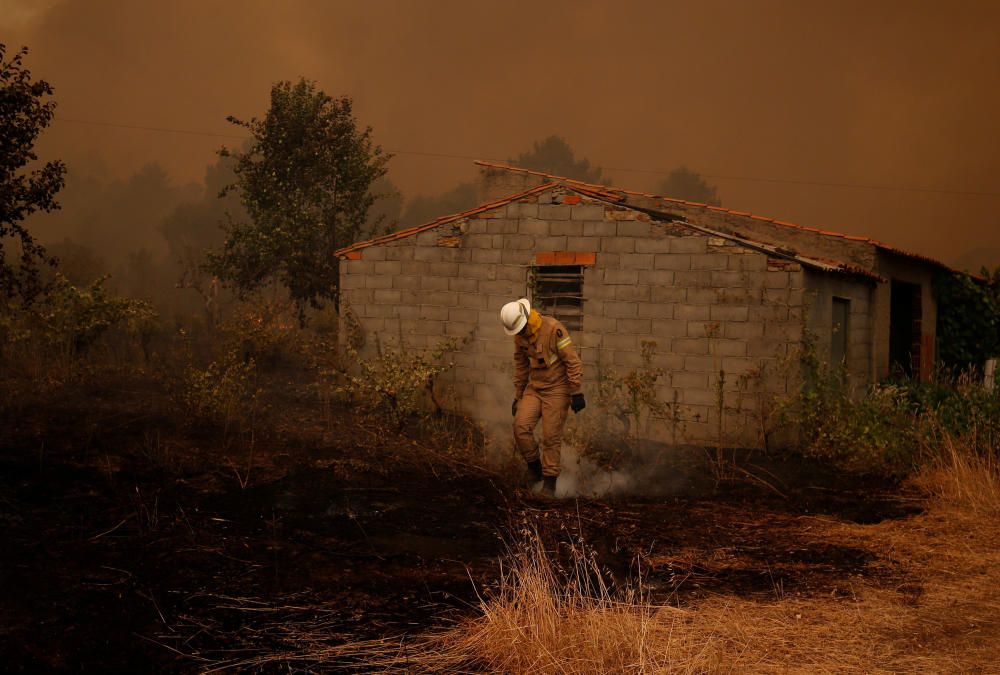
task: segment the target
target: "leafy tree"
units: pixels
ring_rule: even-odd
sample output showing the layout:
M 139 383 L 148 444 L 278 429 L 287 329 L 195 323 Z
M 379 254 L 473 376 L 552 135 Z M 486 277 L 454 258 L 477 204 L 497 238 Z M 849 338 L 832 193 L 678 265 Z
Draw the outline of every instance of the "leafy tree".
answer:
M 477 205 L 478 197 L 478 188 L 476 182 L 463 182 L 446 192 L 436 196 L 429 196 L 419 195 L 409 200 L 401 219 L 403 225 L 412 226 L 428 222 L 440 216 L 462 212 Z
M 683 166 L 673 170 L 664 180 L 659 183 L 656 192 L 661 195 L 720 207 L 721 201 L 717 194 L 717 188 L 709 184 L 696 172 Z
M 54 93 L 52 87 L 42 79 L 32 82 L 30 71 L 23 66 L 23 59 L 29 51 L 23 48 L 7 61 L 5 44 L 0 43 L 0 296 L 8 300 L 18 296 L 30 300 L 39 290 L 39 263 L 55 264 L 53 260 L 23 225 L 23 221 L 35 211 L 50 211 L 59 207 L 54 197 L 64 184 L 65 165 L 60 161 L 49 161 L 39 168 L 27 170 L 28 164 L 38 159 L 33 147 L 41 131 L 49 125 L 54 114 L 55 102 L 43 100 Z M 8 261 L 6 246 L 11 238 L 19 249 L 19 262 Z
M 517 158 L 508 161 L 516 166 L 552 174 L 590 183 L 602 183 L 602 170 L 598 167 L 592 167 L 590 161 L 584 158 L 577 160 L 574 152 L 565 139 L 559 136 L 553 135 L 540 141 L 534 142 L 531 150 L 520 154 Z
M 377 236 L 395 230 L 400 222 L 403 203 L 403 195 L 397 186 L 387 177 L 382 177 L 373 183 L 372 190 L 376 200 L 369 212 L 367 224 L 359 236 L 366 238 Z
M 159 229 L 161 224 L 179 205 L 198 201 L 202 188 L 196 184 L 178 185 L 172 183 L 165 169 L 155 162 L 146 164 L 126 178 L 114 179 L 91 160 L 67 166 L 66 185 L 59 194 L 61 210 L 50 213 L 38 213 L 28 222 L 38 238 L 46 243 L 67 238 L 91 248 L 107 261 L 111 268 L 126 263 L 130 254 L 144 248 L 151 252 L 158 263 L 168 251 Z M 212 229 L 218 231 L 218 224 L 213 222 Z M 115 284 L 119 281 L 116 273 Z
M 367 217 L 374 202 L 373 183 L 386 174 L 386 164 L 390 157 L 373 143 L 371 128 L 358 129 L 350 97 L 333 98 L 317 88 L 314 83 L 301 78 L 296 84 L 284 80 L 272 86 L 269 109 L 264 119 L 244 121 L 229 116 L 228 121 L 249 131 L 252 138 L 246 150 L 234 151 L 223 148 L 221 154 L 234 159 L 235 183 L 228 189 L 237 189 L 249 222 L 231 221 L 224 226 L 227 237 L 222 249 L 209 254 L 207 268 L 245 295 L 274 280 L 287 288 L 299 311 L 300 321 L 304 321 L 305 304 L 321 308 L 324 298 L 336 301 L 339 288 L 338 265 L 333 251 L 356 240 L 370 224 Z
M 56 274 L 62 274 L 72 285 L 80 287 L 88 285 L 95 280 L 103 277 L 108 274 L 109 267 L 106 261 L 90 247 L 79 243 L 69 238 L 64 238 L 61 242 L 45 244 L 48 251 L 58 260 L 58 272 L 53 272 L 53 279 Z
M 204 192 L 198 200 L 178 205 L 159 225 L 159 230 L 166 242 L 171 260 L 179 266 L 181 278 L 179 286 L 199 288 L 206 282 L 202 278 L 206 252 L 222 245 L 225 238 L 220 226 L 229 217 L 239 221 L 245 220 L 247 216 L 236 194 L 232 192 L 226 193 L 226 188 L 235 181 L 232 157 L 220 157 L 216 163 L 207 167 L 204 183 Z
M 531 150 L 522 153 L 515 159 L 508 160 L 510 164 L 521 167 L 592 183 L 607 183 L 602 178 L 601 168 L 593 167 L 587 159 L 577 160 L 572 149 L 563 138 L 555 135 L 534 143 Z M 418 195 L 407 200 L 400 221 L 403 226 L 411 226 L 428 222 L 440 216 L 458 213 L 476 206 L 479 202 L 479 188 L 475 181 L 459 183 L 449 190 L 434 196 Z
M 985 266 L 981 272 L 981 280 L 964 273 L 941 272 L 934 281 L 934 293 L 938 304 L 937 333 L 941 359 L 944 364 L 961 368 L 972 366 L 981 368 L 986 360 L 1000 355 L 1000 266 L 991 272 Z

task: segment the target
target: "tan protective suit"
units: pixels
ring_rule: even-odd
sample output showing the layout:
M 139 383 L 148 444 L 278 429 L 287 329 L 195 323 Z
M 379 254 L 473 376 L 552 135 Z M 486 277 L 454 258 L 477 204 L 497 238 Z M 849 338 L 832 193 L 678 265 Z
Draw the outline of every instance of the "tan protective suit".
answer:
M 514 382 L 518 403 L 513 425 L 516 445 L 527 463 L 541 459 L 543 476 L 558 476 L 560 472 L 560 454 L 563 431 L 572 394 L 579 392 L 582 381 L 582 361 L 573 346 L 567 329 L 556 319 L 540 315 L 532 309 L 526 334 L 514 336 L 515 347 L 514 360 L 515 369 Z M 541 452 L 534 431 L 540 417 L 542 421 L 542 435 Z

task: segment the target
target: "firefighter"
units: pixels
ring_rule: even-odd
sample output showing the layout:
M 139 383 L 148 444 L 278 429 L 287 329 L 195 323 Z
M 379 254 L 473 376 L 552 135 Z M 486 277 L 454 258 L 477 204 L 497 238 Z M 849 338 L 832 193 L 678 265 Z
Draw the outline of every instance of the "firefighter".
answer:
M 587 406 L 581 388 L 583 368 L 568 331 L 558 320 L 531 309 L 530 302 L 523 298 L 506 304 L 501 310 L 500 317 L 506 334 L 514 337 L 514 376 L 515 396 L 512 409 L 515 442 L 536 482 L 541 480 L 543 494 L 554 497 L 557 478 L 560 472 L 560 450 L 568 408 L 578 413 Z M 540 448 L 535 436 L 535 428 L 540 418 L 542 422 L 542 440 Z

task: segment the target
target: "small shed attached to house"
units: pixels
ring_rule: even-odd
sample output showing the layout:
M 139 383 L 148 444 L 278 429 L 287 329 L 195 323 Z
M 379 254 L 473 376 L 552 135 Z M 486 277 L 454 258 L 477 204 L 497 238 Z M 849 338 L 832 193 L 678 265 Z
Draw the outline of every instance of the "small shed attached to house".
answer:
M 934 360 L 936 310 L 930 285 L 943 264 L 866 238 L 840 235 L 711 206 L 587 183 L 481 161 L 481 206 L 341 249 L 341 309 L 355 319 L 363 334 L 382 344 L 401 343 L 412 349 L 429 349 L 445 337 L 467 338 L 445 380 L 448 405 L 483 421 L 510 419 L 512 343 L 499 324 L 499 307 L 514 298 L 529 297 L 542 312 L 555 315 L 571 330 L 585 364 L 585 386 L 608 369 L 626 370 L 648 364 L 665 369 L 657 394 L 674 405 L 671 420 L 653 420 L 646 433 L 653 440 L 683 439 L 688 442 L 717 440 L 720 421 L 729 443 L 759 446 L 761 395 L 783 395 L 795 376 L 786 371 L 808 328 L 822 359 L 845 368 L 853 385 L 866 386 L 896 369 L 917 376 L 929 376 Z

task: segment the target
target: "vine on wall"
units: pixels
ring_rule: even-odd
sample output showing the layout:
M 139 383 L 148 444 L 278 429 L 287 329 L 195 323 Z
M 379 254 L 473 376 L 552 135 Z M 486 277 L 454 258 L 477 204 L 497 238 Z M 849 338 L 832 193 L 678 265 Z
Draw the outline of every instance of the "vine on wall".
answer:
M 982 367 L 986 359 L 1000 355 L 1000 266 L 991 272 L 983 267 L 980 280 L 966 273 L 942 272 L 934 279 L 934 293 L 938 306 L 938 323 L 937 328 L 939 352 L 943 363 L 954 368 Z
M 1000 266 L 991 273 L 984 267 L 980 279 L 961 273 L 942 273 L 935 279 L 934 290 L 938 305 L 938 323 L 937 329 L 940 358 L 945 365 L 961 368 L 974 367 L 980 368 L 987 358 L 1000 356 Z

